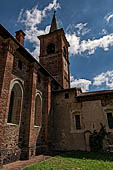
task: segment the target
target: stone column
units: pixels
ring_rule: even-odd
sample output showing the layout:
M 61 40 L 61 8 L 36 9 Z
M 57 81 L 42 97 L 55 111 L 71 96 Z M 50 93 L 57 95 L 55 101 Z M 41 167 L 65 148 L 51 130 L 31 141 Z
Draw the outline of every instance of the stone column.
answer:
M 45 143 L 47 147 L 46 149 L 48 150 L 48 124 L 51 108 L 51 81 L 50 77 L 47 77 L 45 81 L 45 91 L 43 96 L 45 100 L 44 105 L 45 105 L 44 108 L 45 122 Z
M 35 155 L 35 151 L 36 143 L 34 140 L 34 120 L 35 104 L 36 90 L 37 76 L 37 72 L 35 68 L 36 68 L 36 63 L 31 63 L 30 68 L 28 80 L 26 85 L 25 83 L 25 94 L 24 99 L 26 99 L 26 106 L 27 110 L 26 108 L 25 123 L 25 128 L 24 126 L 25 130 L 24 141 L 24 145 L 22 149 L 22 159 L 29 159 L 33 156 Z

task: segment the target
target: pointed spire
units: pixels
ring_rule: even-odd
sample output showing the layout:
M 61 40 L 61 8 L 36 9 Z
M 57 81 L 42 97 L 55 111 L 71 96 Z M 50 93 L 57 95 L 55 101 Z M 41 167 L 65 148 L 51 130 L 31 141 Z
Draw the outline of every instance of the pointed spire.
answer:
M 59 28 L 56 16 L 56 11 L 54 11 L 53 19 L 52 20 L 50 29 L 50 33 L 55 31 L 59 29 Z

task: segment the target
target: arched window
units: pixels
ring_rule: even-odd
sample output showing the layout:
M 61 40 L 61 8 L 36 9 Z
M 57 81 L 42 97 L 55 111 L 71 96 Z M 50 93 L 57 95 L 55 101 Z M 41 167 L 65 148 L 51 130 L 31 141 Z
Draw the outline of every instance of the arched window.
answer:
M 55 45 L 52 43 L 48 45 L 47 50 L 47 54 L 51 54 L 55 53 Z
M 8 123 L 19 124 L 21 111 L 22 103 L 23 93 L 21 85 L 18 81 L 15 81 L 12 86 L 10 98 L 10 102 L 8 115 L 8 119 L 7 121 Z
M 35 104 L 35 111 L 34 124 L 36 126 L 41 126 L 42 118 L 42 100 L 40 94 L 38 94 L 36 95 Z

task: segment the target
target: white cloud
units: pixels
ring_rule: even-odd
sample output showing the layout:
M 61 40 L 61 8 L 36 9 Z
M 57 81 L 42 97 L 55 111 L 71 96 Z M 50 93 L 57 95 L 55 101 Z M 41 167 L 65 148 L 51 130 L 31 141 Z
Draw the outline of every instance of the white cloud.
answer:
M 107 34 L 107 30 L 103 28 L 100 34 L 105 35 Z
M 20 23 L 24 24 L 25 28 L 25 31 L 24 31 L 26 35 L 26 40 L 28 40 L 31 44 L 32 42 L 34 50 L 31 53 L 34 57 L 38 59 L 39 54 L 40 50 L 39 51 L 40 47 L 40 43 L 37 37 L 37 36 L 41 35 L 46 34 L 49 32 L 50 26 L 48 26 L 44 29 L 46 30 L 40 30 L 38 26 L 47 15 L 46 13 L 51 10 L 54 9 L 60 8 L 60 6 L 58 2 L 56 1 L 58 0 L 53 0 L 52 2 L 48 4 L 49 5 L 44 8 L 45 9 L 40 10 L 39 11 L 38 6 L 36 6 L 30 10 L 23 11 L 23 9 L 21 10 L 17 21 Z
M 80 23 L 78 24 L 74 27 L 78 29 L 77 34 L 78 35 L 82 35 L 83 36 L 90 32 L 92 30 L 87 28 L 86 29 L 87 23 L 82 24 L 84 23 Z
M 66 34 L 67 40 L 69 41 L 70 45 L 69 51 L 70 55 L 74 55 L 79 53 L 80 47 L 80 37 L 77 36 L 75 32 L 74 34 Z
M 80 23 L 76 25 L 75 28 L 79 28 L 78 29 L 80 32 L 86 25 L 87 27 L 87 23 L 82 24 L 84 23 Z
M 94 82 L 93 81 L 93 85 L 97 86 L 101 86 L 101 85 L 105 84 L 106 87 L 110 89 L 112 89 L 113 87 L 113 71 L 106 71 L 108 72 L 104 72 L 100 74 L 93 78 Z
M 82 37 L 83 36 L 90 32 L 91 30 L 92 29 L 84 28 L 81 33 Z
M 113 71 L 105 71 L 107 72 L 102 72 L 102 73 L 98 75 L 93 78 L 93 81 L 85 79 L 79 78 L 81 79 L 76 79 L 72 76 L 70 77 L 71 85 L 72 89 L 74 87 L 81 88 L 83 92 L 85 92 L 89 91 L 89 87 L 92 86 L 90 87 L 96 86 L 100 88 L 101 87 L 103 87 L 107 89 L 113 89 Z
M 76 32 L 76 35 L 79 36 L 83 36 L 90 32 L 92 30 L 86 27 L 88 23 L 80 23 L 76 25 L 73 24 L 69 24 L 66 29 L 67 34 L 68 33 L 71 33 Z
M 49 31 L 50 25 L 49 25 L 43 30 L 39 29 L 39 23 L 40 25 L 42 21 L 47 15 L 47 11 L 51 11 L 49 10 L 60 8 L 60 6 L 57 0 L 54 0 L 50 3 L 43 9 L 42 10 L 38 9 L 38 6 L 37 6 L 32 9 L 24 11 L 23 9 L 21 10 L 18 18 L 18 22 L 24 24 L 25 27 L 26 39 L 27 40 L 31 43 L 32 43 L 33 47 L 34 50 L 31 52 L 34 57 L 38 59 L 40 43 L 37 37 L 38 36 L 43 34 L 47 34 Z M 89 55 L 94 54 L 97 48 L 101 48 L 105 51 L 109 50 L 109 46 L 113 46 L 113 33 L 108 35 L 104 35 L 104 36 L 98 39 L 94 39 L 82 40 L 81 42 L 80 35 L 85 35 L 86 33 L 90 31 L 90 29 L 85 28 L 87 25 L 87 23 L 80 23 L 76 25 L 76 27 L 80 33 L 81 34 L 79 35 L 76 33 L 75 32 L 71 34 L 69 33 L 66 34 L 67 40 L 68 40 L 70 44 L 70 48 L 69 49 L 70 55 L 83 54 L 81 53 L 87 52 L 88 54 Z M 105 30 L 102 31 L 105 33 Z
M 24 9 L 21 9 L 21 10 L 18 17 L 17 22 L 20 22 Z
M 53 2 L 52 3 L 48 3 L 50 4 L 46 7 L 44 9 L 42 12 L 42 13 L 45 17 L 46 14 L 46 11 L 49 11 L 54 8 L 55 10 L 59 8 L 61 8 L 59 3 L 57 3 L 57 0 L 53 0 Z
M 90 52 L 88 53 L 94 53 L 97 48 L 103 48 L 106 52 L 109 48 L 109 46 L 113 46 L 113 32 L 112 34 L 101 37 L 103 38 L 92 40 L 88 39 L 88 41 L 85 41 L 85 40 L 81 42 L 81 52 L 83 52 L 87 50 Z
M 66 34 L 67 40 L 68 40 L 70 44 L 70 48 L 69 49 L 70 55 L 74 55 L 83 53 L 83 52 L 87 51 L 89 55 L 94 54 L 97 48 L 101 48 L 105 51 L 108 51 L 110 46 L 113 46 L 113 33 L 104 36 L 99 39 L 96 39 L 92 40 L 88 39 L 87 41 L 85 40 L 80 41 L 80 37 L 77 36 L 75 32 L 74 34 Z
M 113 14 L 109 14 L 105 16 L 104 18 L 109 24 L 109 21 L 113 18 Z
M 91 86 L 91 81 L 90 80 L 82 79 L 74 79 L 74 78 L 72 75 L 70 81 L 71 79 L 71 87 L 73 88 L 74 87 L 81 88 L 83 92 L 90 90 L 89 89 L 90 84 Z

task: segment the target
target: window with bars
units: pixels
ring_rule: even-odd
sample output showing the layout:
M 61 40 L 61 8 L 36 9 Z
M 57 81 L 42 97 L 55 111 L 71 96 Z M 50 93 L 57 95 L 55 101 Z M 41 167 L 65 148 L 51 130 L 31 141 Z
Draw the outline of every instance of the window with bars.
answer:
M 111 112 L 107 113 L 107 115 L 108 125 L 110 129 L 113 129 L 113 119 L 112 112 Z
M 81 129 L 80 120 L 80 115 L 75 115 L 75 121 L 76 129 Z

